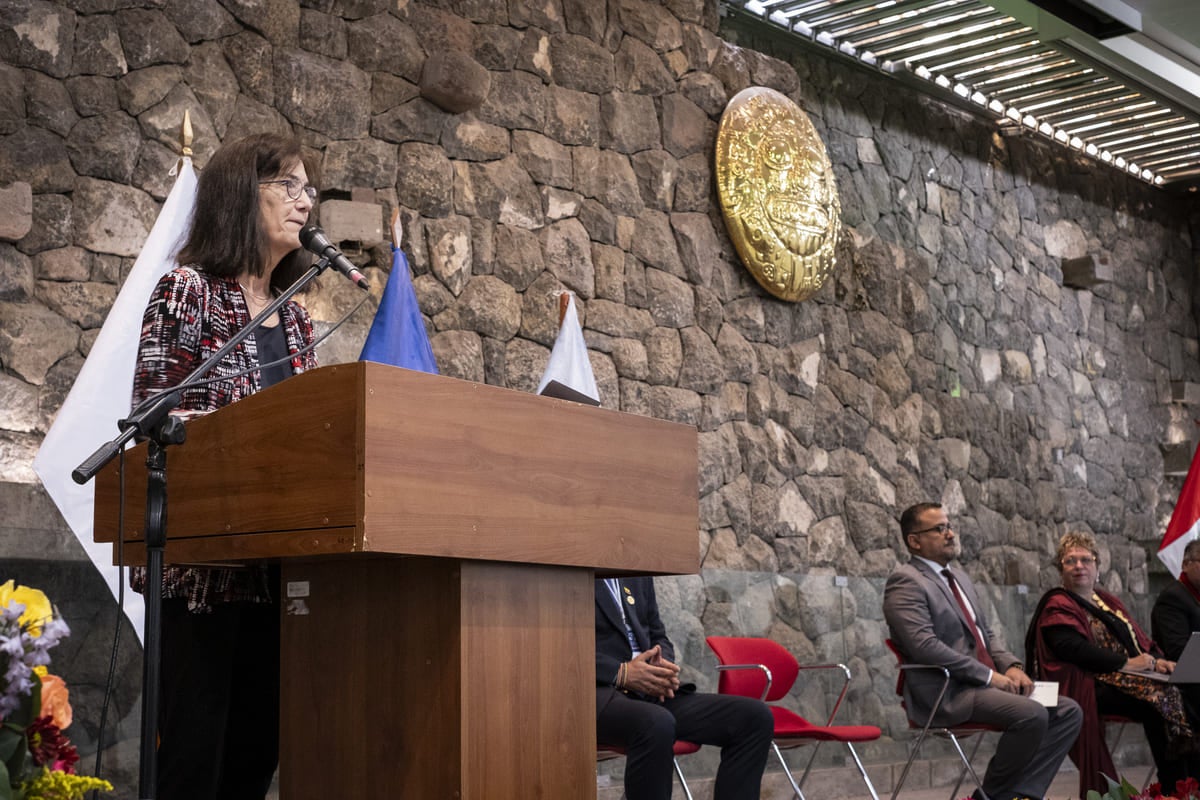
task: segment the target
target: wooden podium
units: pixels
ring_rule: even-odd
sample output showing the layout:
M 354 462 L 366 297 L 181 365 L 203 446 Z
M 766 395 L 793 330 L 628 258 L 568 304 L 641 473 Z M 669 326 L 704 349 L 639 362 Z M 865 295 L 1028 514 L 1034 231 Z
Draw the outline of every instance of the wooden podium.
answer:
M 280 787 L 283 800 L 317 797 L 491 800 L 595 797 L 594 575 L 697 572 L 697 434 L 691 427 L 368 362 L 355 362 L 308 372 L 188 424 L 188 442 L 168 451 L 168 564 L 279 560 L 283 576 Z M 142 447 L 126 455 L 124 543 L 128 560 L 137 561 L 142 536 L 146 478 Z M 115 462 L 96 477 L 96 540 L 115 542 L 120 487 Z

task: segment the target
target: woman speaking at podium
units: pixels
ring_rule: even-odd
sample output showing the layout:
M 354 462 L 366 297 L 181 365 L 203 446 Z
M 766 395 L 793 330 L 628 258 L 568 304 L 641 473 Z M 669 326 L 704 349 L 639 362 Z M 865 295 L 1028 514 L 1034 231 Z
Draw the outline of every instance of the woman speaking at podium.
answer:
M 168 566 L 163 576 L 162 661 L 157 797 L 170 800 L 263 800 L 278 762 L 279 676 L 279 571 L 259 566 L 223 568 Z M 133 387 L 134 405 L 155 393 L 175 386 L 256 316 L 312 262 L 298 240 L 317 195 L 308 180 L 298 141 L 264 133 L 222 146 L 200 173 L 191 227 L 177 261 L 182 265 L 163 277 L 154 289 L 144 315 Z M 206 376 L 225 379 L 185 391 L 176 413 L 182 420 L 209 413 L 317 365 L 313 352 L 299 353 L 314 340 L 311 320 L 304 308 L 290 300 Z M 132 588 L 143 591 L 145 570 L 133 570 Z

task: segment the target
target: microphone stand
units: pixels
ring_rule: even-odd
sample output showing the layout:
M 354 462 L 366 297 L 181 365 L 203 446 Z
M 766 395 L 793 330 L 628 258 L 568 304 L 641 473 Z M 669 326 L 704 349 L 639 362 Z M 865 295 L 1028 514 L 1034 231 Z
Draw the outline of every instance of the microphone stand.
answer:
M 329 259 L 323 257 L 174 388 L 155 395 L 135 408 L 129 417 L 118 421 L 119 436 L 101 446 L 72 472 L 73 481 L 81 485 L 90 480 L 136 436 L 148 438 L 147 467 L 147 492 L 144 537 L 146 560 L 143 683 L 138 797 L 144 800 L 155 800 L 157 779 L 157 735 L 161 669 L 161 633 L 162 587 L 167 515 L 167 446 L 185 443 L 186 431 L 183 422 L 168 413 L 181 403 L 183 391 L 208 372 L 286 302 L 329 266 Z

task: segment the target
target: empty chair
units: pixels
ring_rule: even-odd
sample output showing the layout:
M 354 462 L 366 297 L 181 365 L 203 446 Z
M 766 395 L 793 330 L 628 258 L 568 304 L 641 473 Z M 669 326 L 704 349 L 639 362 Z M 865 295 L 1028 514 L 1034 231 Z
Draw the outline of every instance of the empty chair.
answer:
M 815 724 L 789 709 L 775 705 L 769 705 L 775 724 L 772 746 L 797 798 L 804 800 L 801 789 L 815 760 L 816 752 L 821 742 L 833 741 L 845 744 L 872 798 L 878 800 L 878 796 L 852 743 L 879 740 L 882 731 L 876 726 L 838 725 L 833 724 L 847 691 L 851 675 L 848 668 L 840 664 L 800 665 L 788 650 L 772 640 L 763 638 L 710 636 L 706 641 L 719 660 L 719 692 L 759 699 L 770 704 L 788 694 L 801 670 L 842 670 L 844 681 L 833 710 L 824 724 Z M 799 783 L 794 779 L 780 751 L 813 743 L 814 749 Z

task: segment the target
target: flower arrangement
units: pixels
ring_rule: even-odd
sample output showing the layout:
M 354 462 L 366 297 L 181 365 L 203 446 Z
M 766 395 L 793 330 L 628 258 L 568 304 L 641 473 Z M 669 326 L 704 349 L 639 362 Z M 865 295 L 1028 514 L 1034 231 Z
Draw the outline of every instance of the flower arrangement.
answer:
M 1145 791 L 1140 791 L 1126 780 L 1117 781 L 1105 775 L 1109 785 L 1109 790 L 1102 795 L 1094 790 L 1088 791 L 1086 800 L 1200 800 L 1200 784 L 1193 778 L 1177 781 L 1175 788 L 1173 793 L 1165 792 L 1159 783 L 1153 783 L 1148 786 Z
M 35 589 L 17 585 L 10 580 L 0 586 L 0 800 L 82 800 L 85 793 L 94 790 L 110 791 L 113 787 L 109 782 L 94 777 L 75 775 L 75 766 L 80 757 L 62 731 L 71 724 L 72 716 L 67 687 L 61 679 L 48 673 L 49 651 L 69 634 L 69 627 L 56 614 L 45 594 Z

